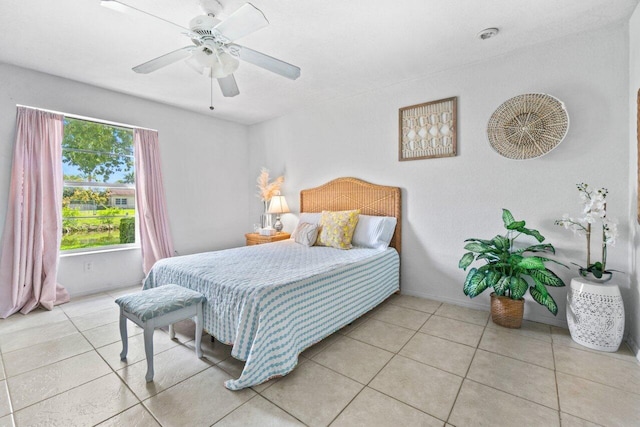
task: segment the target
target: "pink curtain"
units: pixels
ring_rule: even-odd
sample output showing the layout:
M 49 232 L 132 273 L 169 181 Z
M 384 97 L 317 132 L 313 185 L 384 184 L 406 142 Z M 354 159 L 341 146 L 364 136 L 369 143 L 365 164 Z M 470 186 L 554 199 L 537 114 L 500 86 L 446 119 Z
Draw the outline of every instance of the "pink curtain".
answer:
M 63 115 L 18 106 L 16 125 L 16 139 L 7 211 L 0 255 L 0 318 L 5 318 L 18 311 L 25 314 L 39 306 L 51 310 L 54 305 L 69 301 L 69 296 L 65 289 L 56 282 L 61 234 L 61 211 L 63 183 L 61 146 L 63 137 Z
M 170 231 L 160 163 L 160 156 L 157 131 L 144 129 L 134 129 L 136 202 L 140 223 L 140 232 L 144 274 L 147 274 L 155 262 L 160 259 L 173 256 L 174 251 Z

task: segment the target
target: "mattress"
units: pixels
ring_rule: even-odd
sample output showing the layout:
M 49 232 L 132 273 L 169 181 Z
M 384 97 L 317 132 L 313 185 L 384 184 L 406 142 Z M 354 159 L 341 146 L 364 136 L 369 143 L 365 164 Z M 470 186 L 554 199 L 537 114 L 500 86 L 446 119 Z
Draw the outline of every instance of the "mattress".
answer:
M 361 248 L 346 250 L 323 247 L 307 247 L 287 240 L 269 244 L 251 246 L 164 259 L 157 262 L 149 273 L 144 283 L 145 289 L 172 283 L 187 287 L 203 294 L 207 299 L 203 310 L 205 330 L 220 341 L 232 346 L 232 356 L 246 362 L 240 378 L 225 382 L 227 388 L 234 390 L 252 386 L 289 372 L 296 366 L 299 354 L 305 349 L 366 313 L 399 289 L 399 257 L 394 248 L 384 250 Z

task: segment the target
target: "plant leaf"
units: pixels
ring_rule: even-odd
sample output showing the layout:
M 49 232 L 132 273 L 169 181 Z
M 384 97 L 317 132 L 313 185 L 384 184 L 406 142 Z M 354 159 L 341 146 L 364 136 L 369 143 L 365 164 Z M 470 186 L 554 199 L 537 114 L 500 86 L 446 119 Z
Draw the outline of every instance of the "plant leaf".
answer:
M 490 240 L 474 238 L 471 238 L 467 239 L 463 242 L 477 242 L 482 243 L 486 245 L 491 245 L 493 242 Z
M 542 285 L 550 286 L 555 287 L 562 287 L 566 285 L 554 272 L 550 270 L 545 268 L 544 270 L 532 270 L 528 272 L 531 277 L 538 283 Z
M 553 298 L 547 291 L 545 287 L 541 283 L 536 283 L 535 287 L 530 287 L 529 291 L 533 299 L 540 304 L 548 308 L 548 309 L 552 314 L 557 315 L 558 309 L 557 305 Z
M 513 266 L 518 266 L 525 258 L 522 256 L 516 254 L 512 254 L 509 258 L 508 260 L 510 265 Z
M 601 278 L 603 274 L 603 268 L 602 263 L 598 261 L 598 262 L 595 263 L 589 266 L 588 265 L 587 271 L 591 272 L 596 278 Z
M 521 231 L 522 228 L 523 230 L 525 225 L 526 225 L 525 221 L 515 221 L 505 227 L 509 230 L 516 230 Z
M 468 252 L 463 255 L 464 256 L 460 259 L 458 267 L 464 270 L 474 261 L 474 255 L 472 252 Z
M 533 245 L 526 248 L 523 248 L 516 251 L 516 253 L 523 254 L 521 253 L 528 252 L 547 252 L 555 254 L 555 248 L 550 244 L 540 244 L 538 245 Z
M 478 295 L 488 288 L 489 284 L 488 285 L 487 277 L 485 273 L 480 271 L 476 271 L 474 275 L 466 282 L 464 290 L 465 294 L 472 298 Z
M 502 274 L 494 270 L 490 270 L 486 275 L 487 279 L 488 287 L 494 287 L 498 280 L 501 278 Z
M 508 228 L 510 224 L 511 224 L 515 221 L 513 216 L 509 210 L 503 208 L 503 212 L 502 217 L 504 224 L 505 228 Z
M 541 242 L 545 240 L 545 238 L 536 230 L 528 229 L 523 227 L 517 230 L 518 231 L 524 234 L 532 236 L 539 242 Z
M 496 269 L 507 269 L 512 268 L 512 265 L 506 262 L 496 262 L 492 264 L 491 265 Z
M 521 259 L 521 260 L 517 265 L 522 268 L 529 270 L 544 270 L 545 268 L 544 262 L 544 258 L 533 256 L 530 257 L 526 257 Z
M 467 289 L 469 285 L 468 285 L 473 276 L 477 273 L 478 270 L 475 268 L 471 268 L 471 269 L 467 275 L 467 276 L 464 283 L 463 290 L 464 294 L 467 295 L 468 295 L 468 293 Z
M 511 292 L 511 299 L 519 299 L 523 297 L 529 287 L 527 283 L 523 278 L 519 277 L 511 277 L 509 285 Z
M 494 268 L 492 264 L 487 264 L 480 266 L 477 270 L 483 274 L 485 273 L 493 268 Z
M 495 261 L 499 259 L 495 254 L 489 253 L 484 253 L 477 256 L 476 260 L 486 259 L 488 260 Z
M 496 294 L 503 297 L 510 281 L 510 276 L 503 275 L 497 282 L 493 287 L 494 290 Z
M 509 248 L 510 244 L 510 240 L 504 236 L 498 235 L 493 238 L 491 242 L 495 247 L 501 250 L 505 250 Z
M 464 248 L 464 249 L 468 251 L 482 253 L 487 252 L 492 250 L 493 249 L 489 246 L 485 244 L 478 242 L 471 242 L 467 244 L 466 244 Z

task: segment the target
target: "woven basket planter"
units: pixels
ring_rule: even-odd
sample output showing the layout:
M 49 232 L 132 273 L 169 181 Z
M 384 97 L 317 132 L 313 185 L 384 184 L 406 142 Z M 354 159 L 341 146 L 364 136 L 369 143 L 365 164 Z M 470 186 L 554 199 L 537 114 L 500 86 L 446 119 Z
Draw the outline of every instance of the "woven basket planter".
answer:
M 491 292 L 491 313 L 492 321 L 497 324 L 504 327 L 516 329 L 520 328 L 522 324 L 524 308 L 524 298 L 518 300 L 514 300 L 508 297 L 495 295 L 497 294 Z

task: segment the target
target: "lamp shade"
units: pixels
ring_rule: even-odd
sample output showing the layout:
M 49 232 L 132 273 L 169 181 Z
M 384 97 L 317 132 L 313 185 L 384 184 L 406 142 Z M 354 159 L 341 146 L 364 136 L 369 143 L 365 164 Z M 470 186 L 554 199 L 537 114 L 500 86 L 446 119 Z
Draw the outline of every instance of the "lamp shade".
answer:
M 276 214 L 289 213 L 290 211 L 286 201 L 285 197 L 281 195 L 276 195 L 271 198 L 270 204 L 267 213 Z

